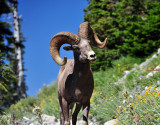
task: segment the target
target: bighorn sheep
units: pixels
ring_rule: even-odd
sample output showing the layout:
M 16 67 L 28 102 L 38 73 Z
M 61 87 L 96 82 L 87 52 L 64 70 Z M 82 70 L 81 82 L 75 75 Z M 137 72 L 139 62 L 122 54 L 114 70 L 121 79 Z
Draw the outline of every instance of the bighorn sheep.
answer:
M 100 48 L 104 48 L 106 46 L 107 42 L 107 37 L 104 42 L 101 42 L 96 35 L 90 25 L 89 22 L 85 22 L 80 25 L 78 32 L 78 35 L 74 34 L 70 32 L 61 32 L 57 34 L 51 39 L 49 48 L 52 57 L 57 64 L 61 65 L 61 66 L 57 80 L 58 86 L 58 95 L 60 111 L 60 124 L 63 125 L 70 125 L 70 120 L 71 116 L 72 115 L 72 120 L 72 125 L 76 125 L 77 117 L 78 114 L 81 108 L 82 106 L 83 108 L 83 118 L 84 124 L 82 125 L 88 125 L 88 116 L 90 105 L 90 100 L 93 90 L 94 86 L 94 82 L 92 73 L 89 62 L 91 61 L 92 62 L 96 60 L 96 56 L 95 52 L 91 49 L 91 44 L 93 44 Z M 62 48 L 67 51 L 72 50 L 73 50 L 74 55 L 74 59 L 68 59 L 67 61 L 67 57 L 61 58 L 59 53 L 60 47 L 64 44 L 69 44 L 72 46 L 66 46 Z M 72 114 L 72 108 L 75 103 L 76 103 L 76 107 L 74 112 L 73 115 Z

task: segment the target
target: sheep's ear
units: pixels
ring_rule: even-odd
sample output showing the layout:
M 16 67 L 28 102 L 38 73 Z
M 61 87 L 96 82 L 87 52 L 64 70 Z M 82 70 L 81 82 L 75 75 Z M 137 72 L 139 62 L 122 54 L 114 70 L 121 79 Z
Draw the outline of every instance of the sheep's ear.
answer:
M 63 49 L 67 51 L 73 50 L 72 46 L 64 46 Z
M 72 45 L 73 50 L 75 50 L 79 49 L 78 45 Z

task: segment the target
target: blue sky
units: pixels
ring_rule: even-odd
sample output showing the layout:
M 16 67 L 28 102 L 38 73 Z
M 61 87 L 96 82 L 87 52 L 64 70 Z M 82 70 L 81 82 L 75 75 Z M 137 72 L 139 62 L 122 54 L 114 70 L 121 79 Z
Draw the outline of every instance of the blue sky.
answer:
M 57 81 L 56 80 L 60 66 L 57 65 L 53 60 L 49 52 L 49 46 L 50 40 L 53 36 L 59 32 L 66 31 L 72 32 L 76 34 L 78 33 L 78 28 L 80 24 L 84 21 L 84 14 L 83 9 L 87 7 L 88 3 L 87 0 L 42 0 L 19 0 L 19 15 L 22 15 L 23 20 L 21 24 L 21 30 L 23 34 L 26 38 L 25 47 L 24 61 L 24 65 L 27 70 L 26 72 L 25 70 L 26 79 L 26 83 L 29 89 L 28 89 L 27 93 L 29 96 L 36 95 L 38 92 L 41 87 L 42 89 L 43 83 L 44 83 L 48 85 L 53 83 L 53 81 Z M 64 51 L 61 48 L 61 57 L 66 56 L 69 58 L 73 58 L 72 52 L 68 52 Z

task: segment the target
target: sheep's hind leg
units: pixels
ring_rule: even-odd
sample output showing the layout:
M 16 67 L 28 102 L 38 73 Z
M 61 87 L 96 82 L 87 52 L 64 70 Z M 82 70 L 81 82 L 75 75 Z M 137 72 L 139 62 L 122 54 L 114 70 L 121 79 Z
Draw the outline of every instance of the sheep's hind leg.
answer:
M 72 111 L 74 104 L 75 103 L 71 103 L 69 106 L 69 120 L 71 120 L 72 115 Z
M 83 105 L 83 125 L 88 125 L 88 116 L 90 108 L 90 101 L 87 102 L 87 103 Z

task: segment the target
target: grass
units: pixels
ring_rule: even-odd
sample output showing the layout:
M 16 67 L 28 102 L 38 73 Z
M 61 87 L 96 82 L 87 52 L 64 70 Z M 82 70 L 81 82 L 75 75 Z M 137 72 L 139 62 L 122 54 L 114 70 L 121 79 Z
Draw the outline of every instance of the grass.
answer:
M 119 120 L 121 124 L 128 125 L 133 124 L 157 124 L 160 120 L 160 114 L 159 116 L 160 108 L 160 94 L 158 90 L 159 88 L 159 84 L 157 84 L 157 81 L 160 81 L 159 77 L 160 73 L 157 73 L 153 76 L 145 80 L 145 76 L 160 63 L 160 58 L 159 56 L 151 61 L 148 65 L 141 68 L 137 66 L 145 59 L 143 59 L 127 56 L 113 62 L 113 68 L 108 68 L 104 71 L 98 71 L 93 73 L 94 76 L 95 86 L 92 97 L 90 101 L 91 103 L 91 107 L 89 115 L 90 119 L 94 119 L 101 124 L 107 121 L 115 118 Z M 41 109 L 42 113 L 55 116 L 59 118 L 58 98 L 57 93 L 57 86 L 55 83 L 47 87 L 44 83 L 43 87 L 37 95 L 36 97 L 29 97 L 25 99 L 20 100 L 17 104 L 12 105 L 6 112 L 8 114 L 14 114 L 17 119 L 21 119 L 23 116 L 32 117 L 33 113 L 32 112 L 33 108 L 37 106 Z M 123 71 L 130 70 L 133 68 L 136 68 L 136 70 L 129 74 L 126 79 L 124 84 L 113 84 L 123 77 Z M 82 111 L 79 116 L 81 117 Z M 7 118 L 2 119 L 8 119 Z

